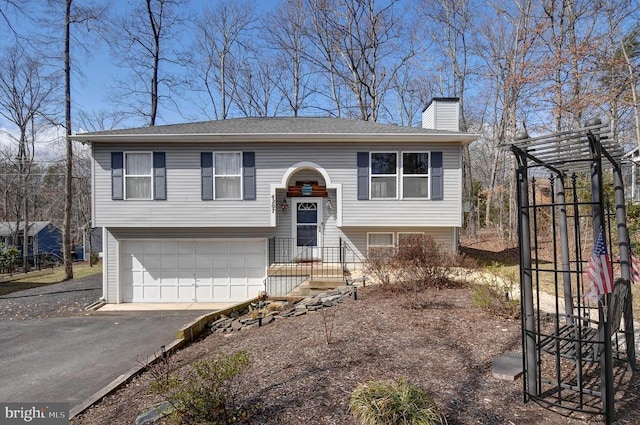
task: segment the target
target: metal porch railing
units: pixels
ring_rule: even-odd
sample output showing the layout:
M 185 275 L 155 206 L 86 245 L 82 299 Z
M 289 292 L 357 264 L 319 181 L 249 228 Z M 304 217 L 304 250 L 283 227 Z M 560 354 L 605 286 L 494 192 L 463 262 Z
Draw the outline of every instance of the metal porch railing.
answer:
M 321 247 L 309 246 L 298 246 L 295 238 L 274 238 L 269 239 L 269 268 L 268 275 L 265 281 L 265 290 L 269 296 L 284 296 L 306 281 L 317 279 L 341 279 L 348 284 L 353 280 L 351 274 L 354 270 L 361 270 L 363 262 L 357 253 L 346 243 L 341 238 L 338 247 L 325 246 Z

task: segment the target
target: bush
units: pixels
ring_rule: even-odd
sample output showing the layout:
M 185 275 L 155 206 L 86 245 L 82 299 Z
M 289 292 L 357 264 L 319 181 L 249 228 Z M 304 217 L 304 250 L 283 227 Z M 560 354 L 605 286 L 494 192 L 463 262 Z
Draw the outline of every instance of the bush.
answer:
M 478 284 L 474 289 L 472 296 L 472 301 L 473 305 L 497 316 L 516 319 L 520 314 L 520 300 L 512 298 L 514 282 L 515 277 L 504 273 L 501 263 L 493 262 L 485 270 L 483 281 Z
M 392 251 L 391 253 L 388 249 L 380 248 L 373 248 L 375 249 L 370 249 L 365 262 L 365 272 L 375 278 L 379 284 L 386 288 L 392 283 L 393 275 L 393 270 L 394 256 Z
M 420 291 L 429 287 L 440 288 L 447 287 L 459 284 L 454 278 L 454 268 L 471 265 L 465 258 L 438 243 L 430 235 L 412 235 L 402 239 L 401 243 L 395 246 L 393 250 L 387 249 L 370 251 L 366 263 L 366 272 L 375 277 L 384 288 L 396 291 Z
M 349 410 L 360 425 L 420 425 L 443 424 L 447 423 L 445 416 L 441 412 L 430 394 L 416 386 L 410 384 L 402 380 L 397 383 L 382 381 L 372 381 L 359 385 L 352 393 L 349 404 Z
M 246 413 L 235 406 L 235 399 L 239 380 L 249 366 L 250 360 L 247 351 L 240 351 L 229 355 L 220 355 L 214 359 L 201 360 L 194 362 L 190 371 L 183 377 L 178 376 L 175 372 L 170 372 L 168 362 L 163 363 L 164 371 L 154 373 L 155 380 L 150 387 L 150 391 L 165 397 L 173 409 L 173 415 L 180 423 L 189 424 L 206 422 L 212 424 L 234 424 L 241 423 Z

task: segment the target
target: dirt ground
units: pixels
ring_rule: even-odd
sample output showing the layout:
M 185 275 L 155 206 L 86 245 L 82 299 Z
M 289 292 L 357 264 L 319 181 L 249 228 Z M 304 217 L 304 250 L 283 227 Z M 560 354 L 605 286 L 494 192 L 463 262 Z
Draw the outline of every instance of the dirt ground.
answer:
M 602 417 L 554 412 L 533 402 L 523 403 L 523 380 L 505 381 L 494 378 L 491 373 L 492 360 L 503 353 L 521 351 L 520 321 L 496 317 L 472 306 L 473 285 L 457 288 L 393 295 L 376 286 L 359 289 L 357 300 L 349 299 L 331 308 L 331 314 L 311 312 L 303 316 L 278 320 L 266 326 L 233 333 L 208 335 L 173 355 L 169 363 L 176 369 L 189 366 L 194 360 L 245 349 L 251 356 L 251 365 L 242 383 L 237 402 L 247 409 L 249 424 L 356 424 L 348 411 L 349 396 L 359 383 L 380 379 L 393 380 L 404 379 L 431 392 L 446 415 L 449 424 L 534 424 L 567 425 L 601 422 Z M 153 375 L 144 372 L 129 384 L 72 420 L 72 424 L 133 424 L 137 416 L 163 400 L 147 391 Z M 640 378 L 637 372 L 633 378 L 628 373 L 622 378 L 616 394 L 617 424 L 640 424 Z M 489 249 L 481 243 L 467 244 L 468 248 L 478 251 L 475 255 L 505 259 L 514 258 L 510 246 L 498 247 L 494 240 Z M 327 344 L 325 330 L 333 322 L 332 342 Z

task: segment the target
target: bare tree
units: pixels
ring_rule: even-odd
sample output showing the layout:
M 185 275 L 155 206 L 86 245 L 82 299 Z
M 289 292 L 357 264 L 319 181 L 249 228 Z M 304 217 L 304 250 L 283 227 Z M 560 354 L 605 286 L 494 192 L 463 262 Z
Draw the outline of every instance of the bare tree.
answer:
M 253 38 L 251 33 L 252 27 L 256 20 L 252 4 L 246 1 L 223 0 L 211 7 L 205 7 L 201 16 L 196 22 L 197 34 L 196 57 L 194 61 L 198 75 L 201 80 L 208 98 L 215 119 L 224 119 L 228 118 L 233 105 L 236 101 L 238 94 L 238 82 L 243 72 L 247 72 L 246 64 L 248 59 L 248 46 Z
M 277 95 L 281 93 L 276 89 L 278 81 L 282 79 L 283 69 L 277 65 L 275 60 L 266 56 L 254 58 L 245 60 L 239 70 L 235 81 L 236 87 L 236 93 L 235 97 L 237 109 L 245 116 L 255 116 L 264 117 L 277 115 L 281 106 L 283 97 Z
M 183 0 L 145 0 L 114 19 L 112 37 L 114 50 L 113 54 L 122 60 L 124 74 L 115 90 L 113 101 L 128 112 L 136 116 L 144 116 L 149 126 L 154 126 L 160 114 L 160 106 L 169 102 L 177 110 L 174 96 L 178 95 L 177 89 L 186 82 L 169 68 L 178 66 L 180 52 L 177 40 L 183 27 L 184 20 L 182 14 Z
M 534 1 L 525 0 L 508 9 L 499 8 L 494 11 L 498 19 L 492 18 L 486 21 L 483 27 L 483 39 L 486 43 L 483 56 L 492 86 L 488 91 L 494 95 L 492 118 L 492 138 L 497 144 L 512 141 L 517 129 L 518 111 L 523 108 L 525 90 L 535 78 L 537 57 L 535 48 L 538 34 L 534 17 Z M 512 177 L 511 168 L 507 168 L 508 181 L 498 181 L 501 165 L 505 164 L 504 152 L 495 148 L 491 169 L 491 174 L 485 208 L 485 227 L 492 223 L 492 206 L 495 195 L 509 193 L 509 207 L 514 211 L 513 205 L 514 199 L 511 188 Z M 516 224 L 514 220 L 505 226 L 503 215 L 499 214 L 498 228 L 501 230 L 505 228 L 512 229 Z M 499 202 L 498 206 L 502 209 L 504 202 Z
M 469 77 L 472 72 L 469 65 L 471 58 L 469 39 L 477 32 L 472 17 L 472 10 L 476 9 L 470 0 L 427 0 L 424 9 L 434 24 L 429 27 L 433 29 L 431 33 L 442 54 L 441 58 L 446 62 L 443 67 L 448 71 L 448 85 L 445 95 L 450 95 L 460 98 L 460 130 L 466 132 L 469 128 L 465 111 L 466 97 L 466 89 Z M 469 145 L 464 145 L 463 150 L 463 196 L 465 205 L 469 208 L 465 224 L 471 236 L 476 237 L 475 222 L 475 202 L 473 202 L 473 181 Z
M 310 48 L 307 46 L 308 40 L 305 36 L 305 26 L 307 19 L 303 0 L 287 0 L 280 3 L 276 12 L 267 14 L 263 20 L 263 24 L 268 49 L 273 51 L 277 59 L 276 63 L 281 63 L 283 70 L 281 78 L 275 79 L 275 84 L 285 99 L 293 116 L 297 117 L 306 104 L 307 99 L 314 93 L 315 88 L 310 67 L 305 57 L 305 52 Z
M 386 95 L 390 90 L 396 75 L 416 53 L 413 32 L 403 26 L 400 16 L 395 10 L 398 6 L 398 0 L 384 1 L 381 7 L 375 0 L 327 0 L 319 2 L 310 2 L 314 10 L 311 15 L 317 24 L 313 26 L 312 41 L 317 45 L 322 46 L 325 57 L 330 57 L 331 61 L 325 65 L 325 72 L 331 72 L 349 90 L 355 101 L 355 110 L 353 116 L 363 120 L 377 121 Z
M 32 197 L 29 186 L 35 150 L 35 141 L 38 125 L 37 120 L 47 114 L 46 108 L 51 97 L 55 87 L 50 76 L 46 75 L 43 65 L 27 55 L 22 49 L 15 45 L 7 50 L 0 61 L 0 115 L 17 127 L 18 136 L 14 137 L 17 147 L 15 158 L 11 158 L 17 179 L 15 187 L 15 215 L 14 244 L 19 240 L 20 222 L 23 227 L 23 260 L 26 269 L 28 266 L 29 240 L 28 235 L 30 216 L 29 201 Z
M 632 135 L 628 141 L 630 145 L 638 146 L 640 142 L 640 114 L 638 108 L 638 73 L 640 69 L 640 27 L 637 23 L 629 29 L 627 17 L 633 15 L 633 7 L 638 8 L 632 0 L 620 0 L 611 3 L 605 10 L 608 28 L 606 42 L 600 43 L 598 51 L 598 63 L 601 64 L 600 69 L 598 97 L 602 107 L 610 115 L 612 137 L 622 142 L 624 133 Z M 631 118 L 625 119 L 630 114 Z

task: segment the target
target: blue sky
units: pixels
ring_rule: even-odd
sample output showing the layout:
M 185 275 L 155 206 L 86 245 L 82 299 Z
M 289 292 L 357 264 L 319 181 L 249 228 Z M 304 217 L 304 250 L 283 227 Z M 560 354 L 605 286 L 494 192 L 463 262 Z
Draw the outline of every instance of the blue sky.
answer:
M 104 40 L 94 40 L 89 48 L 89 54 L 76 51 L 72 56 L 73 66 L 80 70 L 81 74 L 75 73 L 72 79 L 72 97 L 74 121 L 73 132 L 83 129 L 78 127 L 78 110 L 84 110 L 88 112 L 113 109 L 113 105 L 109 101 L 109 89 L 122 71 L 116 64 L 116 59 Z M 24 38 L 33 33 L 42 33 L 43 26 L 35 23 L 23 14 L 10 9 L 4 2 L 0 0 L 0 9 L 7 15 L 12 25 Z M 104 0 L 109 6 L 109 13 L 114 14 L 120 14 L 127 11 L 135 0 Z M 0 48 L 4 48 L 14 42 L 15 38 L 10 35 L 5 21 L 0 19 Z M 162 116 L 158 120 L 158 124 L 181 122 L 185 120 L 179 114 L 163 109 Z M 186 0 L 185 4 L 187 9 L 196 13 L 208 4 L 212 4 L 214 0 Z M 266 10 L 272 10 L 279 0 L 255 0 L 256 7 Z M 73 30 L 76 37 L 80 39 L 96 39 L 91 31 L 86 32 L 87 37 L 84 36 L 86 29 L 76 25 Z M 45 4 L 43 0 L 36 0 L 33 7 L 29 9 L 29 13 L 35 16 L 41 11 Z M 0 130 L 7 132 L 14 133 L 13 126 L 0 116 Z M 193 41 L 190 33 L 185 33 L 180 42 L 187 45 Z M 50 133 L 42 137 L 48 139 L 55 138 L 57 134 L 61 134 L 59 130 L 51 129 Z M 182 102 L 181 107 L 186 110 L 189 115 L 197 115 L 196 111 L 188 111 L 190 104 Z M 140 120 L 126 121 L 132 125 L 142 125 Z M 7 140 L 7 135 L 0 132 L 0 142 Z M 85 0 L 75 0 L 76 4 L 82 4 Z M 51 51 L 51 55 L 59 53 Z

